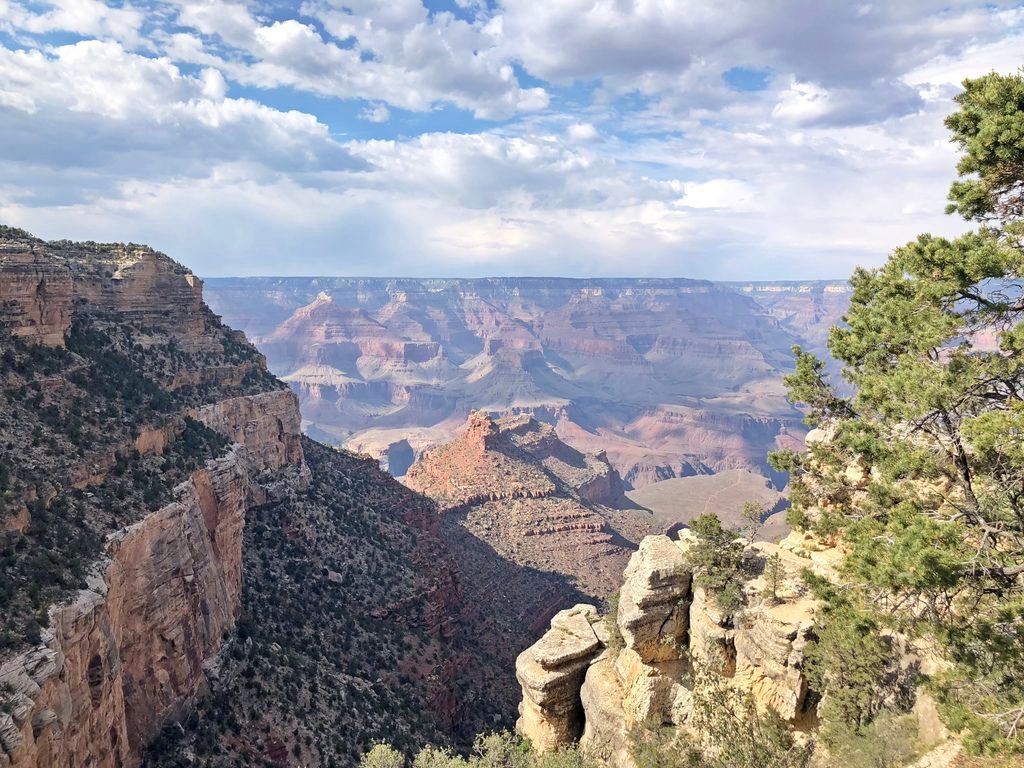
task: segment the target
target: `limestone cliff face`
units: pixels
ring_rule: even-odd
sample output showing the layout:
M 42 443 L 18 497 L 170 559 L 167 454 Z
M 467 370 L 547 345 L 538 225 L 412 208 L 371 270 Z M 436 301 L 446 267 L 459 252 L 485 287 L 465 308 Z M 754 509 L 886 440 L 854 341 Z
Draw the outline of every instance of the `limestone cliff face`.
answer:
M 220 323 L 203 302 L 201 281 L 167 257 L 143 246 L 43 242 L 20 231 L 0 227 L 0 342 L 7 360 L 22 361 L 0 372 L 6 388 L 31 387 L 39 401 L 27 410 L 21 401 L 4 400 L 7 495 L 19 502 L 14 515 L 0 515 L 6 535 L 55 562 L 53 572 L 77 588 L 59 557 L 81 557 L 85 549 L 58 548 L 53 537 L 96 535 L 103 546 L 90 552 L 87 587 L 49 606 L 46 629 L 0 647 L 0 763 L 21 768 L 124 768 L 140 764 L 144 748 L 169 720 L 182 715 L 206 687 L 204 665 L 212 664 L 238 618 L 243 580 L 242 541 L 248 509 L 302 489 L 310 481 L 303 454 L 297 397 L 268 376 L 261 356 Z M 192 419 L 227 439 L 170 450 Z M 108 495 L 110 476 L 134 477 L 145 478 L 146 504 L 137 488 Z M 35 358 L 50 361 L 58 375 L 31 370 Z M 68 348 L 25 358 L 33 344 Z M 49 430 L 47 440 L 24 439 L 34 425 Z M 37 505 L 44 524 L 29 514 L 29 504 Z M 217 443 L 214 459 L 202 451 Z M 120 503 L 105 510 L 99 499 Z M 7 604 L 24 611 L 25 602 Z
M 62 345 L 67 330 L 70 326 L 73 289 L 71 271 L 64 265 L 58 265 L 42 258 L 29 246 L 19 243 L 4 243 L 0 253 L 0 261 L 3 265 L 4 280 L 0 286 L 0 319 L 18 335 L 36 339 L 48 345 Z
M 602 628 L 592 607 L 578 605 L 574 614 L 588 617 L 598 641 L 585 645 L 566 630 L 567 617 L 558 616 L 545 636 L 519 657 L 516 671 L 524 692 L 518 729 L 541 751 L 578 741 L 586 753 L 613 766 L 633 766 L 632 735 L 647 723 L 686 729 L 693 709 L 694 664 L 704 664 L 726 684 L 750 693 L 759 707 L 773 709 L 786 721 L 799 725 L 808 715 L 807 683 L 803 670 L 803 652 L 815 626 L 819 605 L 799 586 L 799 570 L 809 567 L 829 577 L 831 569 L 795 553 L 793 541 L 783 546 L 760 542 L 748 546 L 745 553 L 749 573 L 744 584 L 745 608 L 733 615 L 724 612 L 704 589 L 693 584 L 687 553 L 694 542 L 685 529 L 677 542 L 663 536 L 646 536 L 625 570 L 614 627 Z M 765 598 L 766 560 L 777 555 L 781 566 L 776 599 Z
M 280 390 L 228 399 L 196 409 L 195 417 L 233 442 L 244 446 L 260 470 L 275 471 L 291 466 L 305 471 L 301 441 L 301 418 L 296 396 L 289 391 Z
M 202 317 L 204 308 L 201 281 L 178 264 L 150 248 L 131 244 L 103 246 L 62 241 L 47 243 L 15 230 L 5 230 L 0 238 L 0 268 L 5 278 L 0 284 L 0 320 L 17 335 L 54 346 L 62 346 L 71 326 L 75 302 L 87 302 L 92 313 L 126 322 L 135 321 L 174 335 L 190 350 L 202 350 L 211 342 L 203 333 Z
M 289 469 L 298 488 L 306 473 L 299 439 L 297 402 L 287 391 L 234 399 L 199 409 L 198 418 L 236 442 L 229 454 L 198 471 L 175 490 L 175 501 L 109 537 L 104 560 L 97 565 L 90 589 L 82 591 L 71 603 L 54 607 L 41 645 L 1 664 L 0 681 L 15 691 L 13 712 L 0 715 L 0 764 L 21 767 L 133 766 L 139 763 L 142 749 L 169 718 L 179 716 L 206 685 L 202 666 L 212 660 L 234 625 L 239 605 L 242 576 L 242 535 L 247 507 L 264 500 L 269 490 L 256 481 L 266 469 L 279 479 Z

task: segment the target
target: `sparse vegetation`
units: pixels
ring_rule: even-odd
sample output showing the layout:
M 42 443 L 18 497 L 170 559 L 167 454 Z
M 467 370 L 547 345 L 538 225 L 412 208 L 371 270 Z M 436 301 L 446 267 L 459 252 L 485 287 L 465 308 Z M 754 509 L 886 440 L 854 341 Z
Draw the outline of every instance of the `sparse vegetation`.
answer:
M 624 640 L 618 626 L 617 619 L 620 595 L 618 591 L 606 598 L 602 607 L 601 618 L 608 640 L 607 646 L 615 653 L 621 651 L 624 647 Z
M 813 754 L 813 744 L 798 741 L 787 724 L 772 711 L 761 712 L 750 694 L 731 687 L 716 671 L 696 661 L 694 665 L 693 710 L 687 731 L 655 726 L 640 730 L 634 734 L 634 754 L 638 768 L 792 768 L 808 768 Z
M 92 317 L 86 305 L 78 307 L 65 349 L 25 341 L 0 328 L 0 618 L 0 652 L 38 641 L 48 624 L 47 608 L 85 585 L 86 574 L 99 557 L 104 536 L 171 501 L 173 488 L 204 463 L 227 450 L 227 441 L 200 423 L 181 416 L 185 409 L 220 399 L 225 389 L 212 377 L 207 381 L 195 374 L 233 360 L 259 368 L 257 353 L 209 316 L 210 350 L 216 350 L 216 338 L 223 340 L 224 353 L 184 354 L 172 336 L 137 324 Z M 143 429 L 164 430 L 170 439 L 165 453 L 142 455 L 135 449 L 134 440 Z M 258 379 L 231 391 L 236 394 L 282 386 L 265 373 Z M 172 387 L 172 380 L 180 370 L 192 371 L 196 385 Z
M 763 597 L 773 602 L 778 600 L 778 593 L 783 581 L 785 577 L 785 571 L 780 554 L 776 552 L 766 559 L 765 565 L 764 576 L 765 584 L 763 592 Z
M 741 519 L 741 534 L 749 541 L 753 541 L 757 538 L 757 534 L 761 527 L 762 521 L 766 515 L 766 512 L 761 505 L 753 501 L 748 501 L 743 504 L 740 515 Z
M 202 707 L 187 735 L 172 725 L 148 760 L 153 768 L 172 766 L 186 744 L 210 767 L 223 768 L 245 764 L 278 741 L 287 750 L 301 749 L 304 758 L 324 766 L 353 764 L 382 739 L 407 756 L 425 743 L 450 744 L 446 715 L 431 702 L 431 696 L 443 692 L 445 670 L 450 663 L 451 644 L 441 641 L 433 621 L 433 603 L 436 571 L 422 564 L 444 565 L 438 539 L 427 530 L 436 512 L 432 502 L 408 490 L 381 471 L 377 463 L 303 439 L 303 446 L 313 479 L 308 491 L 250 510 L 244 535 L 244 577 L 242 610 L 235 637 L 225 652 L 221 678 L 225 682 Z M 388 752 L 383 746 L 373 751 L 374 759 L 386 760 Z M 468 713 L 464 722 L 476 723 Z
M 910 765 L 919 752 L 917 733 L 917 721 L 915 715 L 884 712 L 860 730 L 840 729 L 831 731 L 828 747 L 833 764 L 849 768 L 899 768 Z
M 596 768 L 596 763 L 583 757 L 578 748 L 564 748 L 547 752 L 539 757 L 535 755 L 528 740 L 505 731 L 478 736 L 469 755 L 464 757 L 447 749 L 430 746 L 422 748 L 412 760 L 412 768 Z M 361 757 L 360 768 L 402 768 L 406 763 L 402 754 L 386 743 L 379 743 Z
M 909 704 L 913 697 L 900 687 L 904 682 L 899 665 L 899 655 L 892 636 L 883 633 L 878 621 L 834 593 L 824 594 L 829 588 L 818 582 L 819 594 L 826 597 L 826 611 L 815 640 L 809 644 L 805 655 L 808 678 L 814 690 L 825 692 L 818 712 L 823 724 L 821 735 L 829 745 L 848 739 L 849 735 L 860 736 L 883 708 L 896 708 Z

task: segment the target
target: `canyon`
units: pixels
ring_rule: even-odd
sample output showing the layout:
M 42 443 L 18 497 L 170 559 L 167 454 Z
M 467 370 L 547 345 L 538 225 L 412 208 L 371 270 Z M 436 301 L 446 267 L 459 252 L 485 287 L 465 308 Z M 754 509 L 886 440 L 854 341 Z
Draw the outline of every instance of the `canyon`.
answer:
M 525 413 L 553 426 L 564 441 L 584 452 L 604 451 L 628 488 L 640 488 L 665 479 L 743 468 L 785 484 L 765 463 L 765 453 L 778 447 L 798 447 L 805 431 L 799 413 L 787 402 L 780 378 L 791 366 L 793 344 L 821 353 L 829 329 L 848 306 L 848 286 L 839 282 L 779 283 L 720 283 L 682 279 L 560 279 L 551 278 L 437 279 L 263 278 L 215 278 L 207 281 L 207 300 L 230 325 L 243 329 L 267 357 L 269 367 L 299 394 L 306 432 L 326 442 L 373 455 L 399 477 L 425 449 L 452 440 L 473 409 L 499 416 Z
M 373 741 L 387 737 L 408 744 L 463 743 L 478 731 L 510 718 L 515 705 L 509 689 L 491 695 L 490 677 L 506 659 L 490 659 L 481 607 L 463 599 L 457 550 L 443 541 L 436 505 L 383 474 L 375 462 L 318 445 L 302 435 L 297 396 L 267 371 L 263 356 L 205 306 L 201 281 L 170 258 L 144 246 L 39 240 L 20 230 L 0 227 L 0 651 L 0 765 L 67 768 L 177 765 L 181 754 L 217 766 L 269 761 L 276 766 L 354 764 Z M 493 553 L 483 549 L 477 559 L 486 565 Z
M 582 600 L 599 601 L 612 591 L 642 536 L 662 529 L 651 514 L 628 501 L 623 480 L 604 453 L 583 453 L 562 440 L 553 426 L 526 414 L 499 419 L 474 411 L 454 442 L 421 453 L 404 486 L 380 468 L 378 459 L 324 446 L 303 435 L 298 396 L 268 371 L 264 356 L 205 305 L 202 282 L 172 259 L 145 246 L 41 241 L 20 230 L 0 229 L 0 559 L 4 620 L 0 635 L 0 764 L 15 766 L 177 766 L 182 755 L 204 764 L 353 765 L 374 741 L 386 738 L 410 751 L 427 742 L 467 747 L 479 731 L 513 727 L 518 699 L 514 660 L 556 613 Z
M 813 738 L 820 697 L 807 673 L 807 648 L 817 640 L 824 610 L 804 574 L 835 583 L 844 551 L 810 534 L 773 529 L 772 541 L 738 540 L 721 528 L 717 546 L 738 552 L 732 604 L 699 567 L 703 528 L 682 526 L 709 511 L 735 526 L 741 500 L 755 498 L 773 526 L 786 499 L 755 463 L 712 463 L 710 446 L 695 477 L 668 477 L 663 464 L 642 488 L 623 476 L 612 451 L 594 450 L 550 407 L 474 408 L 428 445 L 405 440 L 401 483 L 387 469 L 398 454 L 360 453 L 319 443 L 304 433 L 318 429 L 299 413 L 304 387 L 272 376 L 263 354 L 205 305 L 203 282 L 163 254 L 139 245 L 49 242 L 4 227 L 0 231 L 0 667 L 0 764 L 17 768 L 178 768 L 183 765 L 349 766 L 384 739 L 409 756 L 427 743 L 466 752 L 480 733 L 517 728 L 539 752 L 578 744 L 583 756 L 617 768 L 634 768 L 638 735 L 649 727 L 698 733 L 706 702 L 751 700 L 757 711 L 772 711 L 803 739 Z M 762 320 L 782 344 L 801 326 L 809 343 L 821 344 L 805 297 L 783 288 L 769 293 L 783 319 Z M 405 359 L 410 367 L 440 358 L 439 347 L 398 338 L 376 347 L 340 340 L 326 353 Z M 926 693 L 916 690 L 915 716 L 923 744 L 947 738 Z M 754 301 L 742 289 L 685 285 L 704 301 L 732 302 L 735 317 Z M 767 392 L 755 364 L 733 398 Z M 800 445 L 805 433 L 767 426 L 773 445 Z M 672 389 L 651 364 L 645 391 Z M 334 335 L 330 322 L 317 331 L 325 339 L 349 339 L 356 321 Z M 717 357 L 707 382 L 720 375 L 738 360 Z M 560 347 L 581 367 L 578 339 Z M 692 439 L 694 422 L 672 404 L 681 422 Z M 515 387 L 523 381 L 499 377 L 487 385 Z M 505 342 L 494 339 L 484 357 L 499 354 Z M 547 353 L 527 338 L 519 351 Z M 699 487 L 684 509 L 673 500 Z M 626 379 L 614 385 L 628 403 Z

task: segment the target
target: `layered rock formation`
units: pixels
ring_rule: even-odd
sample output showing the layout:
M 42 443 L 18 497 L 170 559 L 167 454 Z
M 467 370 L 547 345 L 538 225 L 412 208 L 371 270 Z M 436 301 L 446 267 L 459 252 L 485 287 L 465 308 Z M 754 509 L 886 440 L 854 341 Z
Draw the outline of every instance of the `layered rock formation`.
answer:
M 26 635 L 7 634 L 0 668 L 0 764 L 18 766 L 131 766 L 139 764 L 144 748 L 169 719 L 180 717 L 206 689 L 205 670 L 231 632 L 239 612 L 242 583 L 242 541 L 246 512 L 285 486 L 300 491 L 308 480 L 301 447 L 297 398 L 266 377 L 261 356 L 223 327 L 202 302 L 201 282 L 167 257 L 140 246 L 46 243 L 6 228 L 0 234 L 0 344 L 6 413 L 12 416 L 3 449 L 5 507 L 13 498 L 20 509 L 3 545 L 5 580 L 17 586 L 30 573 L 44 596 L 66 597 L 47 608 L 42 623 L 27 612 L 40 603 L 38 594 L 4 591 L 8 633 L 21 620 Z M 176 376 L 186 368 L 193 375 L 189 387 L 175 387 Z M 152 353 L 137 369 L 130 366 L 131 354 Z M 51 563 L 55 574 L 39 568 L 40 557 Z M 94 551 L 86 542 L 106 538 Z
M 821 352 L 827 330 L 843 313 L 849 294 L 841 283 L 718 284 L 693 280 L 578 280 L 541 278 L 465 280 L 363 280 L 336 278 L 243 278 L 208 280 L 210 301 L 233 325 L 245 329 L 268 356 L 271 368 L 298 391 L 310 434 L 383 459 L 393 444 L 407 438 L 415 453 L 449 440 L 474 408 L 498 415 L 528 413 L 553 425 L 564 440 L 582 451 L 604 450 L 627 484 L 637 488 L 665 478 L 738 468 L 769 474 L 764 453 L 780 445 L 797 445 L 803 432 L 800 416 L 785 399 L 780 376 L 790 366 L 793 343 Z
M 170 258 L 138 245 L 44 242 L 16 229 L 0 228 L 0 632 L 0 765 L 40 768 L 175 766 L 182 756 L 209 765 L 353 765 L 374 740 L 390 739 L 410 748 L 426 742 L 460 744 L 485 728 L 512 722 L 511 686 L 495 687 L 483 607 L 463 600 L 459 560 L 443 539 L 435 504 L 406 489 L 366 460 L 303 439 L 296 396 L 267 372 L 262 356 L 204 305 L 201 282 Z M 525 575 L 466 532 L 464 559 L 499 582 L 546 584 L 546 574 Z
M 561 441 L 552 427 L 525 415 L 495 420 L 481 411 L 472 413 L 462 434 L 453 442 L 426 452 L 406 475 L 407 486 L 436 499 L 441 511 L 516 564 L 566 575 L 577 589 L 596 598 L 610 594 L 635 542 L 655 524 L 652 517 L 644 511 L 618 507 L 624 503 L 621 480 L 603 455 L 585 455 Z
M 204 332 L 208 313 L 203 301 L 202 282 L 180 265 L 148 247 L 132 244 L 73 243 L 67 240 L 45 243 L 19 230 L 4 228 L 0 233 L 0 268 L 6 278 L 0 286 L 0 320 L 14 335 L 62 347 L 70 330 L 76 302 L 86 302 L 93 317 L 143 325 L 178 339 L 191 351 L 215 349 L 215 342 Z
M 12 712 L 0 715 L 0 763 L 16 766 L 137 766 L 144 748 L 169 719 L 181 716 L 207 686 L 203 666 L 215 656 L 238 616 L 242 579 L 242 535 L 247 507 L 266 496 L 263 488 L 254 482 L 259 470 L 280 471 L 282 464 L 264 461 L 241 443 L 175 489 L 176 501 L 111 536 L 87 590 L 80 591 L 71 602 L 50 609 L 50 629 L 43 632 L 42 645 L 0 664 L 0 685 L 8 685 Z M 276 450 L 285 455 L 289 448 L 278 442 Z
M 441 534 L 458 556 L 464 603 L 490 607 L 476 616 L 470 632 L 478 649 L 488 657 L 492 674 L 490 686 L 514 713 L 519 687 L 514 678 L 516 656 L 541 636 L 553 615 L 584 600 L 601 600 L 614 591 L 623 567 L 641 537 L 652 530 L 654 520 L 646 511 L 616 506 L 623 502 L 620 479 L 603 456 L 583 454 L 562 442 L 551 426 L 524 415 L 495 420 L 482 412 L 472 414 L 461 435 L 452 443 L 427 451 L 405 476 L 409 486 L 434 498 L 439 506 Z
M 634 737 L 645 727 L 662 725 L 686 730 L 693 713 L 694 685 L 704 684 L 694 665 L 726 686 L 751 695 L 759 708 L 774 710 L 786 721 L 799 726 L 809 715 L 808 685 L 803 670 L 803 651 L 813 632 L 819 606 L 802 585 L 798 572 L 807 567 L 831 579 L 835 574 L 830 567 L 795 552 L 805 552 L 793 536 L 782 546 L 761 542 L 746 546 L 743 608 L 733 614 L 722 610 L 705 588 L 694 584 L 688 554 L 696 541 L 685 529 L 678 541 L 664 536 L 646 536 L 625 571 L 616 613 L 600 620 L 591 606 L 577 606 L 573 614 L 587 619 L 597 643 L 582 631 L 566 632 L 566 618 L 559 616 L 545 636 L 518 658 L 517 671 L 523 692 L 518 728 L 541 751 L 579 741 L 584 752 L 614 766 L 633 766 Z M 776 577 L 775 598 L 766 595 L 765 563 L 776 556 L 781 567 Z
M 575 741 L 582 730 L 583 714 L 579 694 L 587 667 L 600 652 L 602 645 L 594 626 L 599 620 L 598 611 L 592 606 L 582 604 L 560 612 L 553 617 L 550 630 L 536 643 L 521 654 L 516 662 L 516 675 L 524 693 L 517 728 L 530 736 L 536 750 L 545 751 Z

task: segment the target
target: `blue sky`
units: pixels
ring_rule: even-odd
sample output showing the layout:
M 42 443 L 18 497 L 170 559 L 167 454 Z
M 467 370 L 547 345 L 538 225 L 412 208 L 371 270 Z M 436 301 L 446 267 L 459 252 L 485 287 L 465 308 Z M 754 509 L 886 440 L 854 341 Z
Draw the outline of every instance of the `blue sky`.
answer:
M 0 0 L 0 222 L 21 226 L 43 237 L 147 242 L 205 274 L 690 276 L 729 279 L 844 278 L 855 265 L 878 265 L 889 250 L 923 231 L 952 234 L 964 227 L 941 212 L 957 158 L 942 125 L 962 78 L 994 70 L 1015 71 L 1024 63 L 1024 12 L 1019 3 L 925 2 L 847 3 L 807 0 L 696 2 L 673 0 L 308 0 L 301 2 Z

